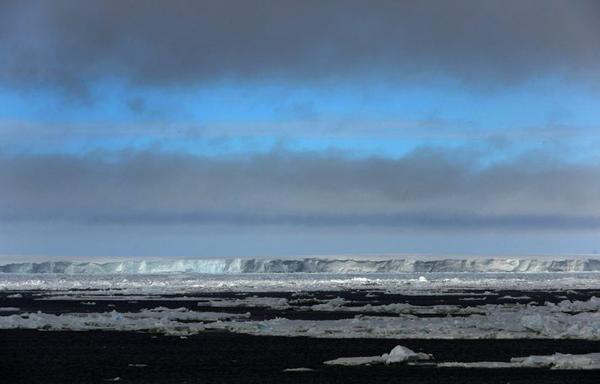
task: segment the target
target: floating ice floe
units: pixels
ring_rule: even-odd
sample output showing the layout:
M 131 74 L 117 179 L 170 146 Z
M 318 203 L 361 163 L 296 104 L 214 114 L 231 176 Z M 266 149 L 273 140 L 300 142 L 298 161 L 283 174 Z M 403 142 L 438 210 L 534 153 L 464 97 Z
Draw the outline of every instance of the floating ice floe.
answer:
M 391 350 L 389 354 L 385 353 L 380 356 L 352 357 L 343 357 L 323 362 L 326 365 L 337 365 L 350 366 L 363 365 L 386 364 L 386 365 L 393 364 L 424 361 L 432 359 L 431 355 L 423 353 L 417 353 L 403 346 L 399 345 Z
M 600 312 L 587 310 L 577 313 L 577 309 L 594 308 L 595 303 L 583 302 L 573 302 L 568 305 L 559 305 L 549 304 L 542 306 L 534 306 L 518 304 L 508 305 L 488 305 L 472 308 L 473 312 L 470 316 L 458 318 L 445 316 L 424 318 L 409 314 L 400 313 L 397 317 L 385 317 L 358 315 L 351 319 L 325 320 L 315 321 L 280 318 L 261 321 L 229 322 L 217 322 L 209 326 L 236 332 L 259 335 L 298 336 L 348 338 L 401 338 L 405 339 L 420 338 L 433 339 L 438 338 L 442 339 L 463 338 L 467 339 L 490 338 L 555 338 L 600 339 Z M 563 312 L 566 308 L 576 313 Z
M 560 369 L 600 369 L 600 353 L 578 354 L 566 354 L 556 353 L 552 355 L 534 355 L 526 357 L 520 357 L 512 358 L 510 362 L 490 362 L 486 361 L 474 362 L 445 362 L 436 364 L 439 367 L 482 368 L 537 368 Z
M 234 314 L 210 312 L 199 312 L 191 311 L 185 308 L 172 309 L 161 307 L 151 309 L 145 309 L 139 312 L 129 313 L 122 313 L 114 311 L 101 313 L 72 313 L 56 315 L 39 312 L 35 313 L 25 313 L 7 316 L 0 316 L 0 329 L 28 329 L 85 331 L 89 330 L 148 331 L 177 335 L 198 333 L 205 329 L 205 322 L 248 318 L 250 314 Z
M 387 313 L 408 314 L 421 315 L 425 314 L 454 315 L 484 314 L 486 312 L 478 307 L 463 307 L 455 305 L 432 305 L 428 306 L 420 305 L 414 305 L 406 303 L 396 303 L 379 305 L 367 304 L 360 306 L 355 305 L 349 306 L 353 303 L 337 296 L 336 298 L 328 300 L 320 300 L 322 303 L 309 306 L 302 306 L 298 309 L 316 311 L 334 311 L 364 313 Z
M 484 338 L 547 338 L 600 339 L 600 300 L 593 298 L 587 301 L 564 302 L 537 306 L 521 304 L 486 305 L 464 308 L 443 305 L 426 307 L 397 304 L 382 306 L 343 307 L 340 299 L 334 298 L 328 309 L 359 310 L 354 318 L 333 320 L 295 320 L 284 318 L 262 320 L 249 320 L 249 314 L 237 314 L 191 311 L 185 308 L 171 309 L 162 307 L 133 313 L 108 312 L 102 313 L 72 313 L 57 315 L 39 312 L 5 316 L 0 316 L 0 328 L 19 328 L 65 330 L 107 329 L 112 330 L 147 330 L 172 334 L 191 334 L 210 329 L 257 335 L 327 337 L 344 338 L 438 338 L 442 339 L 461 338 L 471 339 Z M 397 316 L 369 316 L 359 313 L 363 311 L 369 313 L 377 310 L 386 311 L 397 310 Z M 425 313 L 435 313 L 441 316 L 423 318 L 416 316 Z M 470 315 L 461 318 L 446 316 L 457 313 Z M 255 304 L 272 302 L 258 300 Z
M 587 301 L 574 301 L 564 300 L 555 305 L 560 311 L 567 312 L 572 312 L 595 311 L 600 311 L 600 297 L 593 296 Z M 547 305 L 552 306 L 552 303 L 548 303 Z
M 498 300 L 530 300 L 533 299 L 529 296 L 524 295 L 520 296 L 516 296 L 504 295 L 506 296 L 499 297 Z
M 252 297 L 238 298 L 217 298 L 219 299 L 198 297 L 194 299 L 199 301 L 197 305 L 200 306 L 225 307 L 264 307 L 281 310 L 290 308 L 290 304 L 286 298 L 264 297 L 250 296 Z

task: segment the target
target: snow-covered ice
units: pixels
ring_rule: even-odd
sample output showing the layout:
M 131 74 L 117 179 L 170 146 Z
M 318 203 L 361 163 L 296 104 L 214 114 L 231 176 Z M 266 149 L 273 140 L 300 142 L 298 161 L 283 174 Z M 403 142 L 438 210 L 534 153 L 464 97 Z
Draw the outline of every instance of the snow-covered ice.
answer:
M 510 362 L 481 361 L 475 362 L 445 362 L 436 364 L 438 367 L 483 368 L 538 368 L 561 369 L 600 369 L 600 353 L 578 354 L 566 354 L 556 353 L 552 355 L 534 355 L 526 357 L 520 357 L 512 358 Z
M 24 313 L 7 316 L 0 316 L 0 329 L 28 329 L 85 331 L 90 330 L 108 330 L 131 331 L 143 330 L 175 335 L 197 333 L 204 330 L 204 322 L 234 319 L 243 319 L 249 317 L 249 314 L 237 314 L 191 311 L 185 308 L 172 309 L 161 307 L 150 309 L 145 309 L 139 312 L 123 313 L 115 311 L 100 313 L 69 313 L 57 315 L 39 312 L 35 313 Z
M 579 355 L 557 353 L 549 356 L 531 356 L 523 358 L 512 358 L 511 363 L 524 367 L 540 367 L 554 369 L 600 369 L 600 353 L 581 354 Z
M 295 320 L 284 318 L 261 320 L 249 320 L 249 314 L 235 314 L 194 311 L 185 308 L 171 309 L 162 307 L 131 313 L 110 312 L 102 313 L 68 313 L 57 315 L 39 312 L 5 316 L 0 316 L 0 328 L 21 328 L 61 330 L 65 329 L 82 330 L 98 329 L 131 330 L 149 330 L 166 333 L 195 333 L 208 329 L 220 330 L 257 335 L 328 337 L 343 338 L 388 338 L 405 339 L 418 338 L 429 339 L 436 338 L 440 339 L 461 338 L 466 339 L 489 338 L 549 338 L 600 339 L 600 313 L 597 299 L 586 301 L 565 302 L 536 306 L 519 304 L 505 305 L 487 305 L 463 308 L 463 314 L 473 313 L 465 317 L 420 317 L 410 314 L 411 307 L 404 303 L 404 312 L 395 317 L 385 316 L 367 316 L 359 314 L 349 319 L 327 320 Z M 456 310 L 451 306 L 442 306 L 437 310 L 434 305 L 432 310 L 444 315 L 444 309 L 451 313 Z M 419 306 L 412 306 L 415 312 L 419 312 Z
M 363 357 L 343 357 L 332 360 L 326 361 L 323 363 L 326 365 L 338 365 L 349 366 L 364 365 L 381 364 L 385 363 L 385 359 L 381 356 L 365 356 Z
M 199 301 L 197 305 L 200 306 L 229 307 L 264 307 L 281 310 L 290 308 L 290 304 L 286 298 L 262 297 L 251 296 L 251 297 L 228 299 L 230 298 L 209 298 L 199 297 L 195 299 Z
M 423 353 L 417 353 L 401 345 L 396 345 L 391 351 L 380 356 L 352 357 L 343 357 L 323 362 L 326 365 L 337 365 L 350 366 L 363 365 L 384 364 L 388 365 L 393 364 L 422 361 L 429 360 L 433 358 L 431 355 Z

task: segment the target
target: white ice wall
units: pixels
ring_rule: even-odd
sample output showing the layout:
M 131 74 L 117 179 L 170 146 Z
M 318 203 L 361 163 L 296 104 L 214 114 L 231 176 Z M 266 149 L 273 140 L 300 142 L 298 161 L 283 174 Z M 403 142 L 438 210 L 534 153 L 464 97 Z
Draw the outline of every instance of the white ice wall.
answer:
M 385 260 L 314 258 L 284 259 L 241 259 L 194 259 L 137 261 L 99 262 L 60 262 L 16 263 L 1 265 L 0 272 L 9 273 L 55 273 L 78 274 L 138 274 L 171 273 L 310 273 L 398 273 L 415 272 L 419 273 L 436 272 L 575 272 L 600 271 L 600 259 L 566 259 L 562 260 L 493 258 L 487 259 L 446 259 L 436 260 L 390 259 Z

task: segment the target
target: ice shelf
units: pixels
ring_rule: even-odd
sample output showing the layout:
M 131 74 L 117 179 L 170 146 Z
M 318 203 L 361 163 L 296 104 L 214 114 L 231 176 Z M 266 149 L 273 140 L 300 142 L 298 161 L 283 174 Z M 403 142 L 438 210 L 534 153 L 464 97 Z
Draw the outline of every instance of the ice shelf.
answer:
M 0 265 L 0 272 L 7 273 L 104 274 L 132 274 L 177 273 L 230 274 L 247 273 L 334 273 L 338 274 L 353 273 L 419 273 L 442 272 L 600 272 L 600 259 L 564 259 L 560 260 L 542 259 L 495 258 L 452 259 L 424 260 L 405 258 L 373 259 L 358 257 L 356 258 L 314 258 L 280 259 L 241 258 L 219 259 L 139 260 L 104 262 L 49 261 L 36 263 L 29 262 Z M 422 281 L 428 280 L 423 276 Z

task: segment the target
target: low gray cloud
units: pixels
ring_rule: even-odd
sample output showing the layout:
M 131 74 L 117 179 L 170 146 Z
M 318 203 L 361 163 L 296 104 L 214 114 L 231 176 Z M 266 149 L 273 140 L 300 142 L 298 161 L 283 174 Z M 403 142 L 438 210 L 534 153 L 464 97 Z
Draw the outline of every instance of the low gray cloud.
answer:
M 506 85 L 551 73 L 596 82 L 600 66 L 600 3 L 592 0 L 536 0 L 382 1 L 372 2 L 347 0 L 307 1 L 177 0 L 165 1 L 101 0 L 96 1 L 38 0 L 23 1 L 10 0 L 0 3 L 0 48 L 5 54 L 0 59 L 0 80 L 6 84 L 58 86 L 73 90 L 85 89 L 89 82 L 104 77 L 122 77 L 136 84 L 149 85 L 188 85 L 223 79 L 239 79 L 252 82 L 271 78 L 294 82 L 378 75 L 386 80 L 402 79 L 420 82 L 436 76 L 455 78 L 478 87 Z
M 480 157 L 470 152 L 441 151 L 424 148 L 399 159 L 370 158 L 358 159 L 328 154 L 277 152 L 249 157 L 203 157 L 144 152 L 130 152 L 79 156 L 57 155 L 0 156 L 0 222 L 68 222 L 82 226 L 115 224 L 127 226 L 170 226 L 174 225 L 281 226 L 346 228 L 350 226 L 381 228 L 411 228 L 428 231 L 476 230 L 481 229 L 586 231 L 600 228 L 600 166 L 567 164 L 553 158 L 536 155 L 481 168 Z

